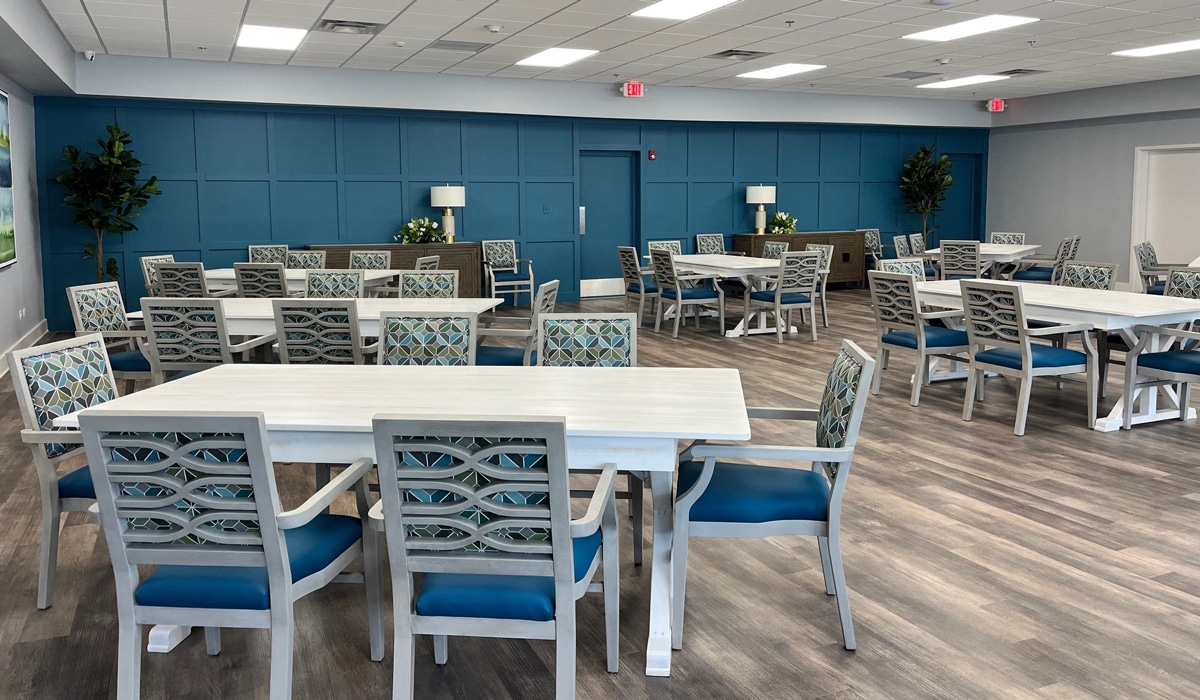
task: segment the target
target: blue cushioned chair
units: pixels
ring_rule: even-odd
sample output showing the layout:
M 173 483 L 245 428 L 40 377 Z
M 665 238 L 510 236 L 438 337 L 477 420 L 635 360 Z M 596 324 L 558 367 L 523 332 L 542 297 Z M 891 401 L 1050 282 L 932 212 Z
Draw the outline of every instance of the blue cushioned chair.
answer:
M 95 491 L 86 465 L 60 476 L 57 469 L 62 463 L 76 459 L 82 454 L 79 431 L 54 429 L 53 421 L 60 416 L 109 401 L 117 396 L 116 385 L 103 338 L 99 333 L 88 335 L 11 352 L 8 356 L 8 366 L 23 424 L 22 441 L 30 445 L 42 503 L 42 528 L 37 599 L 38 609 L 46 609 L 53 604 L 61 513 L 87 510 L 95 504 Z
M 743 327 L 749 330 L 751 316 L 757 308 L 774 313 L 777 342 L 782 344 L 784 330 L 792 328 L 792 312 L 799 308 L 803 319 L 807 312 L 813 343 L 817 340 L 815 299 L 821 280 L 821 262 L 825 252 L 818 250 L 784 252 L 780 258 L 780 266 L 777 276 L 766 277 L 751 275 L 749 279 L 756 290 L 748 292 L 743 298 Z
M 940 244 L 941 277 L 945 280 L 977 279 L 983 277 L 985 267 L 980 258 L 979 247 L 979 242 L 972 240 L 944 240 Z
M 565 417 L 530 417 L 517 421 L 506 416 L 451 420 L 379 415 L 373 420 L 381 499 L 372 510 L 372 523 L 385 531 L 392 571 L 395 647 L 393 698 L 414 698 L 415 635 L 433 635 L 435 664 L 447 663 L 447 636 L 553 639 L 557 642 L 556 699 L 575 697 L 576 600 L 590 590 L 604 590 L 608 671 L 618 671 L 619 601 L 618 543 L 614 497 L 615 465 L 605 465 L 584 518 L 571 522 Z M 425 573 L 420 589 L 414 586 L 413 573 Z M 590 583 L 602 565 L 602 586 Z
M 1078 248 L 1080 237 L 1065 237 L 1059 244 L 1053 256 L 1035 255 L 1027 256 L 1018 263 L 1018 270 L 1014 272 L 1011 278 L 1014 281 L 1020 281 L 1053 284 L 1061 277 L 1066 262 L 1074 258 L 1074 253 Z M 1049 266 L 1037 266 L 1038 262 L 1051 262 Z
M 505 240 L 482 240 L 483 262 L 487 277 L 488 287 L 492 297 L 501 298 L 501 294 L 512 294 L 512 304 L 516 305 L 522 292 L 528 294 L 532 305 L 534 294 L 534 274 L 531 260 L 517 257 L 516 242 L 512 239 Z
M 237 344 L 231 342 L 221 300 L 197 298 L 146 298 L 141 300 L 143 319 L 147 329 L 147 348 L 150 359 L 153 383 L 157 385 L 167 381 L 168 374 L 198 371 L 234 362 L 234 354 L 241 355 L 243 361 L 248 361 L 251 352 L 275 342 L 275 333 L 248 338 Z
M 868 274 L 878 333 L 877 354 L 879 369 L 875 374 L 871 389 L 872 394 L 878 394 L 883 370 L 887 368 L 892 350 L 903 348 L 917 352 L 916 370 L 911 379 L 911 405 L 918 406 L 922 386 L 929 384 L 930 358 L 938 357 L 965 363 L 968 343 L 966 332 L 932 325 L 928 322 L 963 316 L 960 311 L 923 311 L 916 286 L 916 278 L 911 274 L 888 273 L 871 270 Z
M 117 697 L 128 699 L 140 697 L 142 626 L 160 624 L 205 627 L 208 654 L 219 654 L 221 627 L 270 629 L 271 641 L 270 698 L 280 700 L 292 698 L 294 601 L 331 583 L 361 556 L 365 573 L 342 580 L 365 583 L 371 659 L 382 661 L 384 650 L 377 532 L 363 525 L 369 508 L 366 477 L 372 470 L 371 458 L 359 459 L 296 509 L 281 513 L 264 417 L 261 413 L 238 413 L 222 416 L 107 412 L 79 417 L 94 484 L 102 484 L 97 503 L 115 574 L 119 632 Z M 353 487 L 360 517 L 327 514 L 322 511 Z M 140 567 L 158 567 L 145 576 Z
M 77 336 L 99 333 L 104 337 L 109 355 L 109 364 L 115 378 L 124 382 L 125 394 L 133 392 L 136 380 L 150 381 L 152 377 L 150 362 L 142 350 L 146 337 L 146 332 L 141 321 L 132 321 L 128 318 L 118 282 L 105 282 L 96 284 L 67 287 L 67 293 L 71 307 Z
M 1165 277 L 1170 269 L 1187 267 L 1186 263 L 1163 263 L 1158 260 L 1156 250 L 1151 242 L 1143 242 L 1133 246 L 1134 255 L 1138 265 L 1139 275 L 1144 291 L 1149 294 L 1163 295 L 1166 285 Z
M 1133 407 L 1138 394 L 1148 391 L 1157 391 L 1158 386 L 1177 385 L 1177 393 L 1172 398 L 1179 409 L 1179 420 L 1185 420 L 1190 402 L 1191 383 L 1200 382 L 1200 333 L 1187 330 L 1147 326 L 1138 326 L 1133 329 L 1139 335 L 1139 341 L 1126 356 L 1125 387 L 1123 405 L 1123 429 L 1131 429 L 1134 421 Z M 1171 350 L 1171 343 L 1162 343 L 1164 339 L 1180 341 L 1180 347 Z
M 636 302 L 636 310 L 638 317 L 638 324 L 641 325 L 646 303 L 650 302 L 651 311 L 654 312 L 660 302 L 659 289 L 652 279 L 646 280 L 646 274 L 653 275 L 653 268 L 642 268 L 639 261 L 637 249 L 631 246 L 618 246 L 618 252 L 625 292 L 625 302 L 624 311 L 628 311 L 630 302 Z
M 1086 373 L 1088 417 L 1088 428 L 1094 427 L 1097 410 L 1097 351 L 1090 333 L 1094 328 L 1089 324 L 1061 325 L 1040 329 L 1029 329 L 1026 320 L 1020 284 L 964 280 L 960 283 L 969 345 L 970 367 L 963 413 L 963 420 L 971 421 L 975 399 L 983 401 L 985 371 L 1020 379 L 1019 398 L 1014 433 L 1019 436 L 1024 434 L 1032 383 L 1035 377 L 1052 376 L 1061 382 L 1064 375 Z M 1031 338 L 1066 334 L 1079 333 L 1082 339 L 1084 351 L 1031 343 Z
M 840 548 L 840 525 L 843 496 L 876 362 L 852 342 L 844 339 L 826 383 L 819 407 L 815 410 L 748 408 L 750 418 L 815 421 L 816 447 L 694 444 L 681 455 L 674 518 L 674 537 L 672 545 L 672 647 L 682 649 L 689 538 L 696 537 L 772 537 L 784 535 L 805 535 L 817 538 L 827 595 L 836 595 L 844 647 L 852 651 L 856 645 Z M 739 459 L 799 462 L 808 466 L 769 467 L 718 460 Z
M 553 280 L 539 286 L 531 310 L 530 317 L 505 317 L 489 316 L 482 319 L 486 326 L 477 330 L 481 340 L 476 349 L 476 364 L 482 366 L 529 366 L 538 364 L 536 350 L 538 319 L 541 314 L 553 313 L 560 284 L 559 280 Z M 483 344 L 489 338 L 514 338 L 522 341 L 522 346 L 499 346 Z M 495 323 L 507 323 L 520 324 L 523 328 L 492 328 Z
M 715 277 L 703 275 L 680 275 L 675 265 L 674 254 L 670 249 L 659 247 L 651 247 L 650 251 L 655 283 L 659 290 L 660 300 L 655 319 L 655 330 L 659 331 L 663 317 L 669 308 L 674 310 L 674 326 L 673 337 L 678 338 L 681 319 L 689 306 L 695 309 L 696 328 L 700 327 L 700 307 L 716 305 L 718 309 L 719 319 L 718 331 L 724 335 L 725 317 L 725 299 L 724 292 Z

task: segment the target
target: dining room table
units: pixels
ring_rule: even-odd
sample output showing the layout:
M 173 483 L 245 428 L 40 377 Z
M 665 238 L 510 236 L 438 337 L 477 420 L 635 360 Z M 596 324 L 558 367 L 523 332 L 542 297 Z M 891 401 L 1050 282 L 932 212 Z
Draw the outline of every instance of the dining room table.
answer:
M 979 252 L 980 262 L 984 264 L 1009 263 L 1016 262 L 1037 252 L 1042 246 L 1035 244 L 1004 244 L 980 243 Z M 940 257 L 941 249 L 937 247 L 925 251 L 926 256 Z
M 237 276 L 234 268 L 214 268 L 205 270 L 205 277 L 207 284 L 212 291 L 222 291 L 237 288 Z M 363 286 L 368 290 L 385 285 L 396 277 L 402 270 L 395 269 L 384 270 L 363 270 Z M 307 269 L 286 268 L 284 272 L 287 282 L 288 292 L 294 294 L 303 294 L 307 288 Z
M 675 255 L 674 260 L 679 271 L 684 274 L 696 274 L 738 280 L 749 290 L 755 289 L 755 283 L 750 277 L 765 277 L 778 275 L 780 268 L 779 260 L 722 254 L 692 254 L 688 255 Z M 749 329 L 745 325 L 745 319 L 741 317 L 734 328 L 725 331 L 725 335 L 730 338 L 757 334 L 776 333 L 776 327 L 768 325 L 766 312 L 755 313 L 756 321 Z M 797 333 L 797 328 L 790 325 L 784 332 Z M 775 319 L 778 324 L 782 319 Z
M 651 557 L 649 628 L 646 650 L 646 675 L 667 677 L 671 671 L 671 551 L 674 513 L 673 484 L 681 440 L 749 440 L 751 432 L 739 371 L 725 368 L 482 367 L 224 364 L 86 409 L 90 413 L 145 411 L 160 413 L 206 412 L 255 412 L 264 414 L 272 459 L 277 462 L 348 464 L 362 457 L 375 457 L 371 420 L 377 415 L 446 416 L 565 417 L 569 470 L 594 470 L 613 462 L 621 471 L 638 473 L 648 478 L 652 495 L 653 552 Z M 55 420 L 59 428 L 78 428 L 78 411 Z

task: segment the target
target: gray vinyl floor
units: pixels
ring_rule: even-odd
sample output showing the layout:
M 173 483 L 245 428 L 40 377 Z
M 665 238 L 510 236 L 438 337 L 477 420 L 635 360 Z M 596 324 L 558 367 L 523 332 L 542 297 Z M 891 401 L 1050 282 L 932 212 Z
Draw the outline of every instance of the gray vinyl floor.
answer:
M 960 420 L 964 382 L 927 387 L 919 409 L 907 405 L 911 360 L 899 356 L 869 405 L 846 496 L 842 545 L 859 647 L 853 654 L 840 648 L 835 602 L 824 594 L 816 545 L 811 539 L 693 540 L 684 649 L 675 653 L 671 679 L 644 676 L 650 567 L 633 567 L 623 538 L 621 673 L 604 672 L 602 601 L 591 595 L 580 602 L 578 689 L 580 698 L 1200 698 L 1200 424 L 1172 422 L 1101 435 L 1085 427 L 1084 387 L 1047 381 L 1035 387 L 1026 437 L 1011 434 L 1016 401 L 1013 383 L 994 378 L 971 423 Z M 0 396 L 0 555 L 0 698 L 114 698 L 116 624 L 112 573 L 98 529 L 77 513 L 64 521 L 56 605 L 43 612 L 35 608 L 39 505 L 28 449 L 18 441 L 18 414 L 7 378 Z M 805 328 L 779 346 L 772 335 L 726 340 L 708 318 L 676 339 L 644 328 L 638 343 L 641 365 L 736 366 L 751 405 L 812 407 L 841 338 L 852 338 L 874 353 L 873 323 L 866 293 L 851 290 L 831 293 L 832 324 L 811 344 Z M 297 604 L 296 698 L 376 698 L 389 696 L 392 656 L 377 664 L 368 660 L 363 593 L 358 586 L 334 585 Z M 417 648 L 417 698 L 550 698 L 553 693 L 553 643 L 454 638 L 447 666 L 435 667 L 428 641 Z M 268 681 L 268 632 L 227 630 L 219 657 L 207 657 L 200 633 L 169 654 L 146 654 L 143 664 L 143 698 L 266 698 Z M 279 480 L 286 505 L 295 504 L 313 489 L 309 465 L 279 465 Z M 811 429 L 754 421 L 755 440 L 771 444 L 811 444 Z M 586 302 L 588 310 L 616 310 L 619 301 Z M 1121 390 L 1118 376 L 1101 408 L 1105 413 Z

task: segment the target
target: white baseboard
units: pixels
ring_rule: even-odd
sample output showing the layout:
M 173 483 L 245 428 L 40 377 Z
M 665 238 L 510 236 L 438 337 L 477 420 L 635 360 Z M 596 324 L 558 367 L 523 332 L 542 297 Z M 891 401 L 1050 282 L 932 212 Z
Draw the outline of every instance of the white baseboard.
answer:
M 581 298 L 594 297 L 619 296 L 623 295 L 625 291 L 625 284 L 623 278 L 608 278 L 604 279 L 586 279 L 580 281 Z
M 42 320 L 37 324 L 14 345 L 4 350 L 2 354 L 6 356 L 10 352 L 30 347 L 36 344 L 44 336 L 48 333 L 48 324 L 46 320 Z M 9 367 L 7 360 L 0 362 L 0 378 L 4 377 L 8 373 Z

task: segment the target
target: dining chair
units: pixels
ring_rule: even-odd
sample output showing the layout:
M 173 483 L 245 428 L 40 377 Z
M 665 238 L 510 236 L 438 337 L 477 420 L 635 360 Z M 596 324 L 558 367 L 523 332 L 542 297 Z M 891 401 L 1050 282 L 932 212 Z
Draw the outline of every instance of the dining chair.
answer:
M 700 308 L 713 304 L 717 305 L 719 317 L 718 332 L 724 334 L 725 304 L 724 292 L 714 277 L 702 275 L 678 275 L 673 254 L 668 248 L 651 248 L 651 254 L 655 283 L 659 290 L 660 301 L 655 316 L 655 332 L 659 331 L 661 322 L 669 304 L 675 312 L 673 338 L 678 338 L 681 319 L 687 306 L 695 308 L 696 327 L 700 327 Z M 685 283 L 691 283 L 696 286 L 685 286 Z
M 414 268 L 419 271 L 432 270 L 438 270 L 440 262 L 440 255 L 431 255 L 429 256 L 418 257 L 415 262 Z
M 377 344 L 364 346 L 361 336 L 356 301 L 352 299 L 277 299 L 272 302 L 280 364 L 365 364 L 365 356 L 378 350 Z
M 144 285 L 148 296 L 161 296 L 161 292 L 158 280 L 158 274 L 155 268 L 156 264 L 162 262 L 174 262 L 174 258 L 173 254 L 143 256 L 139 259 L 144 281 Z
M 704 233 L 695 235 L 696 250 L 698 254 L 725 254 L 726 252 L 724 235 L 719 233 Z
M 1059 244 L 1053 256 L 1049 258 L 1045 256 L 1026 256 L 1019 264 L 1020 269 L 1012 274 L 1012 281 L 1041 282 L 1053 284 L 1062 274 L 1063 266 L 1071 257 L 1071 252 L 1075 244 L 1075 237 L 1065 237 Z M 1051 266 L 1038 265 L 1037 262 L 1051 262 Z
M 1110 291 L 1115 287 L 1118 264 L 1095 262 L 1079 262 L 1071 261 L 1064 264 L 1063 273 L 1057 284 L 1064 287 L 1087 289 L 1094 289 Z
M 280 298 L 289 296 L 285 267 L 282 263 L 240 263 L 234 263 L 235 274 L 237 283 L 238 296 L 244 298 Z
M 1157 391 L 1156 386 L 1177 385 L 1177 403 L 1181 420 L 1186 420 L 1190 399 L 1191 384 L 1200 380 L 1200 329 L 1193 323 L 1190 328 L 1174 328 L 1139 325 L 1133 328 L 1139 339 L 1125 357 L 1125 385 L 1123 405 L 1123 429 L 1132 428 L 1135 393 L 1139 390 Z M 1168 271 L 1164 296 L 1192 299 L 1200 299 L 1200 268 L 1175 268 Z M 1179 343 L 1174 350 L 1171 343 L 1161 346 L 1151 346 L 1152 341 L 1156 342 L 1165 337 Z
M 989 243 L 1000 245 L 1021 245 L 1025 244 L 1026 238 L 1026 234 L 1022 232 L 998 232 L 994 231 L 989 233 Z
M 537 364 L 538 319 L 540 315 L 554 312 L 560 284 L 560 280 L 552 280 L 539 286 L 529 317 L 505 317 L 489 316 L 486 321 L 487 327 L 478 329 L 480 341 L 476 348 L 476 364 L 480 366 L 528 366 Z M 500 346 L 483 344 L 489 338 L 514 338 L 523 341 L 522 346 Z M 522 328 L 494 328 L 495 323 L 511 323 L 523 326 Z
M 648 242 L 647 245 L 648 252 L 652 254 L 654 250 L 666 250 L 675 255 L 682 255 L 682 240 L 659 240 Z
M 350 251 L 349 256 L 349 269 L 370 270 L 384 270 L 391 269 L 391 251 L 370 250 L 368 251 Z
M 964 280 L 960 283 L 969 347 L 970 365 L 963 412 L 963 421 L 971 421 L 975 400 L 983 400 L 985 371 L 1019 379 L 1018 403 L 1014 434 L 1024 435 L 1033 378 L 1052 376 L 1061 383 L 1065 375 L 1086 373 L 1088 428 L 1095 424 L 1097 409 L 1097 351 L 1090 333 L 1092 324 L 1055 325 L 1049 328 L 1030 328 L 1026 321 L 1022 292 L 1020 284 Z M 1049 345 L 1031 343 L 1031 338 L 1079 332 L 1084 347 L 1083 351 Z
M 477 313 L 439 312 L 414 313 L 384 311 L 380 319 L 380 344 L 379 365 L 413 365 L 472 366 L 476 364 L 477 324 Z
M 922 256 L 926 254 L 926 244 L 925 235 L 922 233 L 911 233 L 909 237 L 910 248 L 913 255 Z
M 448 663 L 448 636 L 555 640 L 556 700 L 575 698 L 577 616 L 574 602 L 590 591 L 603 591 L 607 670 L 618 672 L 619 616 L 619 554 L 614 497 L 615 464 L 605 464 L 584 516 L 571 521 L 565 418 L 529 416 L 517 420 L 504 416 L 457 419 L 376 415 L 373 424 L 381 497 L 371 512 L 373 525 L 384 530 L 391 568 L 394 620 L 393 698 L 411 700 L 415 695 L 415 636 L 432 634 L 435 665 Z M 602 583 L 592 583 L 599 569 Z M 419 588 L 413 574 L 423 574 Z
M 231 343 L 221 299 L 184 299 L 147 297 L 140 301 L 147 332 L 147 348 L 150 361 L 153 385 L 165 383 L 169 372 L 175 378 L 220 365 L 233 363 L 235 354 L 243 355 L 243 360 L 256 348 L 267 346 L 275 341 L 274 333 L 247 339 L 237 344 Z
M 289 251 L 288 245 L 266 244 L 268 245 L 248 245 L 248 262 L 258 264 L 286 264 Z
M 880 231 L 876 228 L 870 229 L 863 229 L 864 235 L 864 245 L 866 256 L 866 265 L 868 269 L 877 269 L 879 262 L 884 259 L 884 254 Z
M 1098 352 L 1100 361 L 1099 374 L 1099 385 L 1100 397 L 1106 398 L 1109 364 L 1128 365 L 1129 356 L 1134 350 L 1124 334 L 1117 332 L 1106 333 L 1102 332 L 1099 335 Z M 1175 276 L 1176 285 L 1171 285 L 1170 294 L 1167 293 L 1168 281 L 1171 277 L 1172 269 L 1167 268 L 1160 271 L 1155 269 L 1155 274 L 1165 274 L 1166 278 L 1161 281 L 1157 294 L 1187 298 L 1192 291 L 1185 282 L 1190 271 L 1185 268 L 1181 269 L 1182 274 Z M 1120 359 L 1114 357 L 1114 353 L 1120 353 Z M 1091 265 L 1097 263 L 1079 263 L 1085 265 Z M 1113 278 L 1115 283 L 1115 264 Z M 1147 291 L 1153 295 L 1157 292 Z
M 792 312 L 797 309 L 811 313 L 809 321 L 813 343 L 817 340 L 815 299 L 819 283 L 820 251 L 798 251 L 784 253 L 781 259 L 778 275 L 769 277 L 751 276 L 752 286 L 770 286 L 769 290 L 762 288 L 747 293 L 743 298 L 743 328 L 750 328 L 750 318 L 755 309 L 772 312 L 775 318 L 777 342 L 782 344 L 785 325 L 790 330 L 792 323 Z
M 1156 251 L 1152 243 L 1148 242 L 1138 243 L 1133 247 L 1139 268 L 1139 275 L 1141 279 L 1144 292 L 1150 294 L 1163 295 L 1166 285 L 1165 277 L 1171 268 L 1183 268 L 1188 266 L 1184 263 L 1167 264 L 1159 262 Z
M 816 251 L 821 254 L 817 287 L 816 292 L 820 299 L 822 316 L 822 327 L 828 328 L 828 318 L 826 290 L 828 277 L 830 273 L 832 259 L 834 252 L 834 246 L 825 244 L 810 244 L 806 245 L 805 251 Z
M 636 307 L 639 326 L 641 325 L 646 304 L 649 300 L 651 311 L 655 312 L 656 306 L 661 301 L 658 295 L 658 287 L 653 281 L 645 278 L 647 270 L 640 265 L 637 249 L 631 246 L 618 246 L 618 253 L 625 291 L 625 300 L 624 311 L 628 311 L 631 300 L 637 303 Z M 653 271 L 651 266 L 649 273 Z
M 125 394 L 134 392 L 136 380 L 152 380 L 150 362 L 141 349 L 141 343 L 145 340 L 146 332 L 141 321 L 131 322 L 128 318 L 118 282 L 106 282 L 95 284 L 67 287 L 77 337 L 99 333 L 104 337 L 109 365 L 116 379 L 125 381 Z
M 941 278 L 945 280 L 978 279 L 983 277 L 986 265 L 981 262 L 979 249 L 981 244 L 977 241 L 959 240 L 943 240 L 940 244 L 941 257 L 940 270 Z
M 902 235 L 893 236 L 893 245 L 897 258 L 907 258 L 913 256 L 909 246 L 909 240 L 907 235 Z
M 306 298 L 361 298 L 364 294 L 364 275 L 362 269 L 340 270 L 308 269 L 306 275 Z
M 54 428 L 53 420 L 72 412 L 104 403 L 117 397 L 116 386 L 102 335 L 96 333 L 8 352 L 8 366 L 22 423 L 21 440 L 29 445 L 38 482 L 42 507 L 37 596 L 37 609 L 51 608 L 54 599 L 61 513 L 87 511 L 95 504 L 95 491 L 87 465 L 59 475 L 58 466 L 79 456 L 82 448 L 79 431 Z
M 879 266 L 879 271 L 890 273 L 897 273 L 910 275 L 914 277 L 916 282 L 922 282 L 926 281 L 925 270 L 926 268 L 924 259 L 908 257 L 881 260 Z
M 916 351 L 915 371 L 911 378 L 910 405 L 918 406 L 922 388 L 929 384 L 930 358 L 942 358 L 958 362 L 967 362 L 968 338 L 964 331 L 929 324 L 932 319 L 944 320 L 963 316 L 961 310 L 923 311 L 916 286 L 917 278 L 910 274 L 882 272 L 871 270 L 868 275 L 878 334 L 876 358 L 879 366 L 871 386 L 871 394 L 879 394 L 882 372 L 887 369 L 892 351 L 899 349 Z
M 270 629 L 270 698 L 287 700 L 293 697 L 293 648 L 296 624 L 295 601 L 338 580 L 348 566 L 362 557 L 364 574 L 342 580 L 365 582 L 370 657 L 378 662 L 384 655 L 378 534 L 366 524 L 369 507 L 366 479 L 373 467 L 370 457 L 358 460 L 295 509 L 282 511 L 263 413 L 197 414 L 115 412 L 78 417 L 93 482 L 104 485 L 96 492 L 100 518 L 115 577 L 118 634 L 116 697 L 133 700 L 140 696 L 143 626 L 161 624 L 204 627 L 208 655 L 221 653 L 221 628 Z M 353 488 L 360 517 L 325 513 L 324 509 Z
M 486 240 L 481 242 L 483 253 L 483 264 L 487 276 L 488 288 L 493 298 L 500 298 L 504 294 L 512 294 L 514 307 L 519 300 L 519 295 L 525 293 L 529 295 L 531 306 L 533 301 L 535 286 L 532 260 L 517 257 L 515 240 Z M 520 270 L 524 264 L 524 271 Z
M 459 287 L 459 272 L 455 270 L 437 270 L 419 271 L 414 270 L 399 272 L 399 298 L 457 298 Z
M 236 288 L 213 292 L 208 286 L 203 263 L 195 262 L 163 262 L 154 263 L 153 269 L 158 274 L 157 287 L 162 297 L 183 298 L 205 298 L 229 296 L 238 292 Z
M 288 269 L 308 269 L 321 270 L 326 268 L 326 251 L 312 251 L 308 250 L 302 251 L 289 251 L 286 254 L 285 264 Z
M 776 241 L 765 241 L 763 245 L 762 259 L 779 260 L 783 254 L 789 251 L 790 245 L 788 242 Z
M 926 277 L 932 279 L 940 276 L 940 268 L 937 262 L 934 261 L 934 256 L 926 252 L 926 242 L 925 235 L 921 233 L 914 233 L 908 235 L 908 246 L 902 256 L 900 248 L 897 245 L 897 257 L 904 257 L 912 256 L 921 258 L 925 261 L 926 273 Z
M 815 446 L 737 445 L 695 443 L 680 456 L 674 515 L 674 535 L 672 543 L 672 648 L 682 649 L 689 542 L 694 537 L 757 538 L 796 535 L 817 537 L 826 593 L 836 597 L 844 648 L 854 651 L 856 644 L 841 553 L 840 530 L 843 498 L 876 362 L 850 340 L 843 340 L 826 382 L 818 409 L 747 408 L 750 418 L 815 422 Z M 797 462 L 795 467 L 764 466 L 723 461 L 729 459 Z

